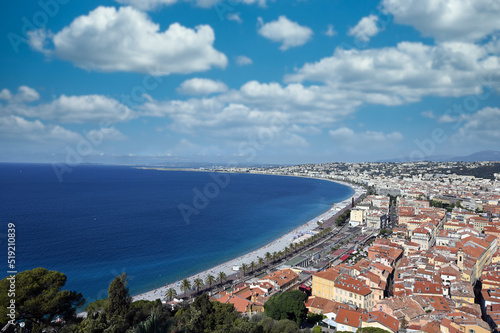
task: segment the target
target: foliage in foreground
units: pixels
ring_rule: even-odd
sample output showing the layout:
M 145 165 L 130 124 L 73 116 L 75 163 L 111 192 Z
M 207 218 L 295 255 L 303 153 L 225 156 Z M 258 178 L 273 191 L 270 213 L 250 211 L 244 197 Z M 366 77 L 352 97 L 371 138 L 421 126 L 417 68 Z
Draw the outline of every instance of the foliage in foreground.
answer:
M 43 329 L 64 333 L 186 333 L 288 333 L 311 332 L 307 329 L 301 330 L 298 325 L 305 317 L 303 310 L 295 303 L 307 296 L 299 291 L 287 292 L 284 297 L 275 297 L 271 305 L 276 313 L 284 311 L 279 320 L 275 320 L 263 314 L 257 314 L 249 319 L 237 312 L 232 304 L 224 304 L 210 300 L 206 294 L 197 297 L 191 305 L 186 304 L 175 310 L 171 310 L 170 306 L 163 306 L 160 300 L 132 302 L 127 285 L 127 277 L 124 273 L 113 280 L 108 289 L 108 298 L 91 303 L 85 309 L 88 317 L 83 320 L 75 317 L 76 308 L 82 305 L 84 300 L 80 293 L 61 290 L 66 281 L 66 276 L 58 272 L 38 268 L 33 270 L 19 273 L 16 277 L 16 293 L 20 296 L 16 300 L 16 308 L 20 311 L 16 316 L 16 320 L 23 319 L 32 333 L 40 333 Z M 5 312 L 9 301 L 7 298 L 10 282 L 4 278 L 0 283 L 0 302 L 5 319 Z M 64 318 L 60 323 L 52 322 L 57 317 Z M 6 332 L 14 332 L 14 327 L 10 327 Z
M 276 320 L 288 319 L 294 321 L 299 324 L 307 317 L 307 309 L 305 306 L 305 302 L 307 299 L 307 295 L 299 290 L 294 290 L 274 295 L 264 304 L 265 314 L 270 317 Z
M 36 268 L 31 270 L 20 272 L 12 278 L 6 277 L 0 281 L 0 324 L 2 327 L 6 325 L 7 321 L 11 320 L 10 314 L 12 309 L 14 321 L 22 321 L 34 332 L 40 331 L 45 327 L 53 327 L 58 325 L 52 322 L 57 318 L 67 321 L 71 320 L 74 316 L 77 307 L 83 305 L 85 300 L 81 294 L 74 291 L 62 290 L 66 283 L 67 277 L 62 273 L 55 271 L 49 271 L 44 268 Z M 9 327 L 13 332 L 13 326 Z

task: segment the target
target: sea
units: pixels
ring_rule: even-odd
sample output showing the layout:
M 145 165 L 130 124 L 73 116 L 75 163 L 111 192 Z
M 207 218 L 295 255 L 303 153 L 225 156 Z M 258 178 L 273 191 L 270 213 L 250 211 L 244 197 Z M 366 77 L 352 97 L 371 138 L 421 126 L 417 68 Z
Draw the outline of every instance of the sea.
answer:
M 120 166 L 84 165 L 73 167 L 60 176 L 51 164 L 20 164 L 0 163 L 0 200 L 1 208 L 0 242 L 4 244 L 1 254 L 3 261 L 2 278 L 7 276 L 7 224 L 15 224 L 15 270 L 19 272 L 39 267 L 62 272 L 68 277 L 65 289 L 81 292 L 88 303 L 106 297 L 109 284 L 118 274 L 127 273 L 130 293 L 136 295 L 192 275 L 259 248 L 326 211 L 334 204 L 348 198 L 355 192 L 349 187 L 329 181 L 306 178 L 250 174 L 231 174 L 185 171 L 166 171 Z

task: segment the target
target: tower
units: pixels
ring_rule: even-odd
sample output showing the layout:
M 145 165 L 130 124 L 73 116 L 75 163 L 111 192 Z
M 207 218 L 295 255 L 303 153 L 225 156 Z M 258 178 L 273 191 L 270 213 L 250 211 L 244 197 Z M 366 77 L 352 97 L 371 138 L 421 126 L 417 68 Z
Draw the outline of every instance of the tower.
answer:
M 461 271 L 464 267 L 464 253 L 462 248 L 460 247 L 457 252 L 457 264 Z

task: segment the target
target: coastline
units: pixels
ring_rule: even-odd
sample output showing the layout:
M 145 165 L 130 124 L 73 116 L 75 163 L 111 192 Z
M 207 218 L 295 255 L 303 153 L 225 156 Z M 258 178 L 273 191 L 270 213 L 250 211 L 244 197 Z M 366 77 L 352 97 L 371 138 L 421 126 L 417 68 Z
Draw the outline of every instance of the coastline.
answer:
M 237 272 L 232 270 L 233 265 L 240 265 L 244 263 L 248 265 L 253 261 L 257 261 L 259 257 L 264 258 L 267 251 L 271 253 L 282 251 L 285 247 L 289 246 L 293 239 L 294 235 L 301 233 L 307 233 L 318 227 L 317 222 L 321 220 L 325 221 L 333 217 L 347 207 L 351 202 L 352 198 L 356 199 L 365 192 L 360 188 L 355 188 L 350 184 L 340 181 L 329 179 L 289 175 L 281 175 L 283 176 L 302 177 L 335 182 L 348 187 L 355 191 L 352 195 L 340 202 L 334 204 L 326 211 L 310 220 L 306 223 L 296 228 L 265 245 L 257 249 L 200 272 L 186 278 L 192 282 L 196 278 L 201 278 L 205 282 L 206 278 L 209 274 L 213 275 L 216 279 L 219 272 L 223 272 L 228 276 Z M 182 294 L 180 287 L 182 279 L 161 287 L 140 294 L 132 296 L 132 301 L 145 300 L 153 301 L 164 298 L 167 290 L 171 288 L 175 289 L 178 295 Z M 162 171 L 175 171 L 171 169 L 149 168 L 140 168 L 143 169 L 152 169 Z M 194 170 L 181 170 L 184 171 L 215 172 L 206 170 Z M 271 174 L 261 174 L 264 175 L 273 175 Z

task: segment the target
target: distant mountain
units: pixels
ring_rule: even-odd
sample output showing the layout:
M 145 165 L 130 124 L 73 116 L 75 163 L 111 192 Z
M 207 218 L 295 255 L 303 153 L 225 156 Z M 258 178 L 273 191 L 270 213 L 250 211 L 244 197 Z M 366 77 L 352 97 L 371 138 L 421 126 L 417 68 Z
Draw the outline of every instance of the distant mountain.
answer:
M 466 162 L 492 161 L 500 161 L 500 151 L 496 151 L 489 150 L 485 151 L 482 151 L 474 153 L 470 155 L 458 157 L 454 157 L 448 160 L 451 162 L 457 162 L 461 161 Z
M 478 152 L 465 156 L 439 155 L 428 156 L 424 158 L 415 160 L 407 157 L 403 157 L 376 161 L 377 162 L 406 162 L 411 161 L 415 162 L 419 161 L 442 162 L 470 162 L 493 161 L 500 161 L 500 151 L 487 150 Z
M 384 163 L 391 163 L 414 162 L 423 161 L 440 162 L 444 162 L 450 160 L 451 158 L 455 158 L 455 156 L 451 155 L 434 155 L 432 156 L 428 156 L 423 159 L 413 159 L 415 158 L 410 159 L 409 157 L 404 157 L 402 156 L 398 158 L 388 159 L 375 161 L 377 162 Z

